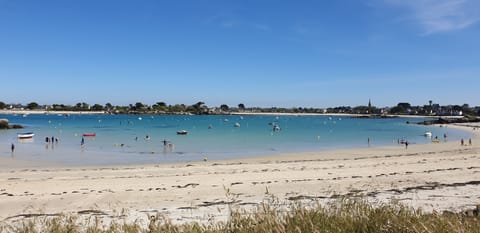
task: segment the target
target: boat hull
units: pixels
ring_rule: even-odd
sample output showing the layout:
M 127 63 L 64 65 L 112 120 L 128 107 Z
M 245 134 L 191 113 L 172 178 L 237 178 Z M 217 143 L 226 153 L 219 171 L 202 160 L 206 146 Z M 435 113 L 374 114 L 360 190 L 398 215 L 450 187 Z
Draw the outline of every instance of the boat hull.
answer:
M 18 134 L 17 135 L 18 139 L 31 139 L 33 138 L 35 134 L 33 133 L 20 133 Z
M 186 135 L 189 133 L 187 131 L 183 130 L 181 131 L 177 131 L 177 135 Z

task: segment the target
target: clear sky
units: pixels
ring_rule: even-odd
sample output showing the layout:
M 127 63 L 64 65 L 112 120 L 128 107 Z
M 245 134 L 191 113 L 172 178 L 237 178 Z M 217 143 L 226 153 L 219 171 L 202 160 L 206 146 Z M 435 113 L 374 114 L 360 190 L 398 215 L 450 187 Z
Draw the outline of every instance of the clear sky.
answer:
M 41 104 L 65 103 L 72 104 L 80 102 L 121 105 L 139 102 L 150 104 L 161 101 L 168 104 L 205 102 L 209 107 L 222 104 L 270 107 L 327 107 L 345 105 L 366 105 L 371 98 L 373 105 L 381 107 L 395 105 L 400 101 L 422 106 L 430 100 L 441 105 L 469 103 L 472 107 L 480 104 L 480 0 L 290 0 L 57 0 L 0 0 L 0 101 L 8 103 L 27 103 L 35 101 Z

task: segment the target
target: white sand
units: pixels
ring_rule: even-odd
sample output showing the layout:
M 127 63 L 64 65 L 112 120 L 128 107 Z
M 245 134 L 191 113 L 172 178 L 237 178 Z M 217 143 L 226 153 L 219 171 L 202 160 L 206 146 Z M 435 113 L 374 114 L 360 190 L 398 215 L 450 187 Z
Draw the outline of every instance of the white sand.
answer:
M 150 214 L 164 214 L 175 222 L 194 221 L 202 222 L 224 220 L 229 213 L 229 207 L 250 208 L 274 196 L 281 202 L 292 200 L 310 202 L 330 200 L 333 195 L 348 196 L 366 195 L 370 201 L 387 201 L 394 198 L 414 207 L 440 211 L 444 210 L 459 211 L 480 204 L 480 130 L 476 130 L 472 146 L 461 146 L 459 141 L 445 143 L 422 145 L 410 145 L 407 150 L 402 146 L 301 153 L 267 157 L 236 160 L 137 166 L 105 167 L 62 167 L 22 163 L 4 159 L 0 161 L 3 167 L 0 171 L 0 219 L 11 221 L 23 219 L 22 214 L 33 213 L 53 214 L 60 213 L 75 213 L 86 210 L 95 210 L 105 214 L 100 217 L 107 219 L 114 219 L 123 213 L 127 220 L 144 219 Z

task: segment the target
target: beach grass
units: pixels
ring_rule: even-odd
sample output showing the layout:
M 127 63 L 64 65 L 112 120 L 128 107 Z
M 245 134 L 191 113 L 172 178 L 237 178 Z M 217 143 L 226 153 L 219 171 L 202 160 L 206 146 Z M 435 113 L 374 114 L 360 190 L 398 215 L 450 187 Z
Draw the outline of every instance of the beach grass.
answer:
M 480 219 L 478 215 L 467 215 L 463 213 L 427 213 L 418 209 L 414 209 L 398 203 L 382 204 L 372 204 L 363 199 L 344 199 L 326 204 L 317 204 L 306 207 L 299 203 L 292 204 L 285 206 L 274 203 L 262 204 L 249 211 L 232 209 L 230 216 L 227 221 L 204 223 L 193 222 L 180 224 L 174 224 L 167 218 L 161 215 L 151 216 L 146 225 L 136 222 L 128 223 L 124 221 L 113 221 L 106 225 L 99 219 L 95 217 L 87 222 L 79 220 L 78 216 L 72 215 L 65 215 L 54 217 L 38 217 L 13 223 L 3 223 L 0 227 L 0 232 L 29 232 L 74 233 L 78 232 L 95 233 L 114 233 L 118 232 L 131 233 L 181 232 L 194 233 L 207 232 L 211 233 L 222 232 L 242 233 L 247 232 L 361 232 L 464 232 L 480 232 Z

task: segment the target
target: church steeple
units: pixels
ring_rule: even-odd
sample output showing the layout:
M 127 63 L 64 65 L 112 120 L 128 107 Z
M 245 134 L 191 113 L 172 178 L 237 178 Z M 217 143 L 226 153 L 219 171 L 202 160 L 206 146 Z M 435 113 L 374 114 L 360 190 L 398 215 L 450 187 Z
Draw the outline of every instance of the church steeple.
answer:
M 371 100 L 369 97 L 368 108 L 367 113 L 369 114 L 373 114 L 372 103 L 371 105 Z

